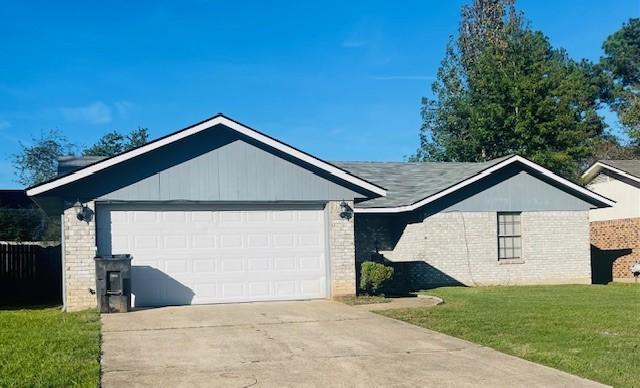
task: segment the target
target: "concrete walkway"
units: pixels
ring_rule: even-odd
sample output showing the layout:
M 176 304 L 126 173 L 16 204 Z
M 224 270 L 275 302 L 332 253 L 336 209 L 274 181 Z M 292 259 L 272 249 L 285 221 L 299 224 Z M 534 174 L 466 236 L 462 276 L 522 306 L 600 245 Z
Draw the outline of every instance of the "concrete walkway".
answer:
M 303 301 L 174 307 L 143 310 L 125 314 L 103 315 L 102 380 L 103 387 L 180 387 L 281 387 L 292 386 L 315 387 L 468 387 L 475 386 L 544 387 L 600 386 L 595 383 L 546 367 L 515 358 L 484 347 L 331 301 Z

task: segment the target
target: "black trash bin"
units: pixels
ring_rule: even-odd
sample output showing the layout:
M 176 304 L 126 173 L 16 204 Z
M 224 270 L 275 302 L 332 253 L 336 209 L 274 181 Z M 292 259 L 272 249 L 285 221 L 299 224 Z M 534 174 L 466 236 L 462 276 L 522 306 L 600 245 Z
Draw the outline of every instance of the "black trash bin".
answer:
M 102 313 L 106 313 L 127 312 L 131 310 L 131 263 L 132 257 L 128 254 L 121 255 L 95 256 L 96 278 L 96 289 L 98 309 Z

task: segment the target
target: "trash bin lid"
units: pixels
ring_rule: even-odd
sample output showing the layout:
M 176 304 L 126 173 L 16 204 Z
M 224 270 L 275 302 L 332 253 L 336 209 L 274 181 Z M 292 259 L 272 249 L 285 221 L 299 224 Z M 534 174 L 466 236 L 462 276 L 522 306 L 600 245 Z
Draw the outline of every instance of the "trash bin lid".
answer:
M 129 254 L 115 254 L 113 255 L 99 255 L 95 256 L 95 260 L 115 260 L 119 259 L 121 260 L 126 259 L 131 260 L 132 256 Z

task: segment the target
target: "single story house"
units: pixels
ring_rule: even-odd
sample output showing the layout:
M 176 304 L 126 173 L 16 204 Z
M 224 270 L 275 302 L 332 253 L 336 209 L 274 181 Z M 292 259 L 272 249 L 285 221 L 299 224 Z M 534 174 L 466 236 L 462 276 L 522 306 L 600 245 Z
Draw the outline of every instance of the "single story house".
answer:
M 594 250 L 594 257 L 600 261 L 607 276 L 603 278 L 602 282 L 613 281 L 633 281 L 633 275 L 630 268 L 640 260 L 640 160 L 602 160 L 596 162 L 585 171 L 582 178 L 587 188 L 615 201 L 615 205 L 607 208 L 596 209 L 590 210 L 591 232 L 591 240 Z
M 614 205 L 612 201 L 560 177 L 517 154 L 483 163 L 415 163 L 327 162 L 220 114 L 211 118 L 111 158 L 92 160 L 62 160 L 60 176 L 28 189 L 27 194 L 48 214 L 62 217 L 64 305 L 69 310 L 96 306 L 96 297 L 89 292 L 95 288 L 94 255 L 132 254 L 132 290 L 135 306 L 145 306 L 321 298 L 355 294 L 358 262 L 382 257 L 393 263 L 406 263 L 407 287 L 418 288 L 436 284 L 509 284 L 590 282 L 588 210 Z

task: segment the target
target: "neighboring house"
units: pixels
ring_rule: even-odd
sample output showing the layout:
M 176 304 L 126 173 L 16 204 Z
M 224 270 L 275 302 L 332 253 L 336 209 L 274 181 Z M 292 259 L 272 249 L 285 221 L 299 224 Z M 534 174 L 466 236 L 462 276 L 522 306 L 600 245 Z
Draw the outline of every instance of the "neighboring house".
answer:
M 628 281 L 634 279 L 630 269 L 633 264 L 640 261 L 640 160 L 603 160 L 595 163 L 586 170 L 582 177 L 588 188 L 593 191 L 614 200 L 616 204 L 610 208 L 595 209 L 590 212 L 591 228 L 591 241 L 595 251 L 594 257 L 598 257 L 609 274 L 603 281 Z
M 102 160 L 65 160 L 60 164 L 63 175 L 28 189 L 27 194 L 49 214 L 63 217 L 64 304 L 69 310 L 96 306 L 96 298 L 88 290 L 95 287 L 94 255 L 133 254 L 132 289 L 136 306 L 324 298 L 356 293 L 356 264 L 381 254 L 393 262 L 408 262 L 406 287 L 417 288 L 439 283 L 502 284 L 590 282 L 588 209 L 610 206 L 614 202 L 572 183 L 517 155 L 483 163 L 329 163 L 221 115 L 216 116 L 127 152 Z M 96 214 L 81 221 L 73 205 L 78 202 Z

